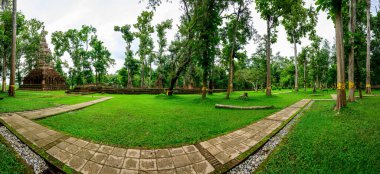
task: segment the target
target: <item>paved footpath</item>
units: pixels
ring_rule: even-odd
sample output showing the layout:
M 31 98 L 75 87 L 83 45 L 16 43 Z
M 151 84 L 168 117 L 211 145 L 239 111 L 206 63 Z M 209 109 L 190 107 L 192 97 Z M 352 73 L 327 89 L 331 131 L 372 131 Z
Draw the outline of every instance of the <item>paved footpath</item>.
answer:
M 44 158 L 52 161 L 58 167 L 67 171 L 67 165 L 72 170 L 82 173 L 122 174 L 133 173 L 205 173 L 222 172 L 232 167 L 241 161 L 240 156 L 247 151 L 251 152 L 256 149 L 264 142 L 281 128 L 297 113 L 311 101 L 306 99 L 298 102 L 282 110 L 259 121 L 225 135 L 214 138 L 197 144 L 173 148 L 143 150 L 145 149 L 129 149 L 121 148 L 94 143 L 68 136 L 68 135 L 49 129 L 30 120 L 28 116 L 28 112 L 5 114 L 0 117 L 0 121 L 21 139 L 41 155 L 41 150 Z M 30 118 L 37 118 L 34 116 L 30 116 Z
M 99 99 L 87 102 L 71 105 L 66 105 L 55 107 L 48 108 L 30 111 L 18 112 L 15 114 L 25 117 L 29 119 L 38 119 L 50 116 L 56 115 L 67 112 L 84 108 L 95 104 L 98 103 L 111 99 L 113 97 L 104 97 Z

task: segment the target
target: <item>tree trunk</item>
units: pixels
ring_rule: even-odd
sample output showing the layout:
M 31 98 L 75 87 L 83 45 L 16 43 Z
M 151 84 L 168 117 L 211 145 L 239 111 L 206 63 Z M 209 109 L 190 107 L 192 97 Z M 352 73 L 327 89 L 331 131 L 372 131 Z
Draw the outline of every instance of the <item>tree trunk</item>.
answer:
M 2 78 L 2 92 L 6 92 L 6 83 L 7 67 L 7 58 L 6 49 L 4 45 L 3 63 L 3 67 Z
M 307 70 L 306 72 L 307 61 L 305 56 L 304 65 L 304 90 L 306 93 L 307 88 L 306 90 L 306 74 Z
M 320 88 L 319 74 L 317 74 L 316 79 L 316 88 L 315 86 L 316 90 L 318 88 Z
M 266 94 L 267 96 L 271 96 L 271 67 L 270 62 L 271 50 L 270 45 L 272 44 L 270 43 L 271 37 L 270 39 L 271 35 L 270 22 L 271 18 L 269 17 L 268 16 L 267 23 L 267 31 L 266 48 L 266 61 L 267 71 L 266 88 Z
M 229 77 L 227 90 L 226 95 L 226 97 L 224 98 L 229 99 L 230 97 L 230 93 L 232 92 L 233 88 L 233 78 L 234 66 L 233 55 L 233 51 L 231 51 L 229 63 Z
M 145 70 L 144 65 L 144 60 L 142 60 L 141 63 L 141 75 L 140 79 L 141 83 L 140 87 L 143 88 L 144 88 L 145 84 L 144 86 L 144 68 Z
M 131 70 L 128 69 L 128 77 L 127 84 L 127 88 L 133 88 L 132 79 Z
M 297 42 L 294 40 L 293 39 L 294 43 L 294 56 L 295 72 L 295 91 L 298 92 L 298 70 L 297 55 Z
M 354 102 L 355 100 L 355 93 L 354 74 L 354 52 L 355 54 L 354 38 L 352 34 L 351 36 L 349 42 L 351 46 L 350 48 L 349 57 L 349 67 L 348 72 L 349 94 L 348 101 L 350 102 Z M 353 34 L 354 32 L 355 34 L 356 22 L 356 0 L 351 0 L 350 5 L 350 12 L 349 31 Z
M 239 22 L 241 10 L 243 4 L 241 3 L 239 3 L 239 7 L 237 15 L 237 18 L 236 22 L 234 26 L 234 31 L 233 35 L 231 48 L 229 58 L 229 77 L 227 91 L 226 95 L 226 99 L 229 99 L 230 94 L 233 90 L 233 82 L 234 64 L 234 54 L 235 50 L 236 38 L 237 26 Z
M 189 79 L 190 83 L 189 84 L 188 89 L 194 89 L 194 79 L 191 73 L 195 71 L 195 68 L 193 64 L 188 65 L 190 66 L 189 69 L 190 70 L 189 73 L 190 71 L 189 75 Z
M 208 88 L 209 86 L 208 94 L 211 95 L 213 94 L 213 84 L 214 86 L 213 81 L 213 67 L 214 69 L 213 65 L 211 65 L 210 74 L 209 84 Z M 213 63 L 214 65 L 214 62 Z
M 187 86 L 186 79 L 186 75 L 183 76 L 183 81 L 182 88 L 185 89 L 186 89 L 186 84 Z
M 19 86 L 21 86 L 22 80 L 21 74 L 19 66 L 17 66 L 17 73 L 16 74 L 17 78 L 17 82 Z
M 207 83 L 208 79 L 209 71 L 205 68 L 203 72 L 202 85 L 202 99 L 205 99 L 206 98 L 207 90 L 207 85 L 208 87 Z M 203 55 L 204 59 L 209 56 L 208 52 L 206 51 L 204 51 Z
M 336 44 L 337 64 L 337 99 L 336 110 L 340 110 L 341 108 L 346 106 L 346 100 L 345 79 L 344 75 L 345 71 L 344 57 L 343 40 L 343 36 L 342 15 L 342 1 L 340 1 L 338 7 L 337 12 L 335 15 L 335 20 L 336 40 Z
M 172 96 L 173 94 L 173 90 L 176 83 L 180 75 L 186 68 L 189 63 L 190 63 L 191 59 L 191 50 L 189 50 L 189 52 L 184 61 L 179 67 L 176 72 L 174 76 L 171 80 L 170 83 L 169 89 L 167 90 L 167 94 L 168 96 Z
M 150 61 L 149 66 L 150 69 L 149 70 L 149 75 L 148 84 L 148 88 L 152 87 L 151 86 L 152 72 L 152 64 Z
M 98 86 L 98 74 L 96 70 L 95 73 L 96 86 Z
M 357 73 L 356 74 L 356 88 L 357 88 L 359 92 L 359 97 L 362 99 L 363 98 L 361 86 L 361 79 L 360 81 L 361 73 L 359 68 L 359 64 L 357 59 L 355 62 L 354 60 L 355 64 L 355 69 Z M 358 54 L 357 57 L 359 57 Z
M 255 87 L 255 91 L 258 92 L 258 82 L 256 81 Z
M 370 94 L 372 93 L 371 88 L 371 81 L 370 68 L 371 60 L 370 53 L 371 35 L 371 30 L 370 19 L 371 15 L 370 12 L 371 4 L 371 0 L 367 0 L 367 5 L 366 9 L 367 17 L 367 47 L 366 64 L 366 94 Z
M 190 44 L 190 42 L 193 38 L 194 36 L 194 32 L 193 34 L 192 30 L 189 30 L 189 35 L 188 40 L 184 46 L 185 47 L 189 47 L 187 51 L 187 54 L 183 63 L 180 65 L 175 74 L 172 78 L 170 82 L 169 89 L 167 91 L 167 95 L 172 97 L 173 93 L 174 86 L 178 79 L 180 75 L 186 68 L 191 61 L 192 53 L 192 48 Z
M 15 95 L 15 84 L 16 66 L 16 37 L 17 21 L 16 23 L 17 17 L 17 0 L 13 0 L 13 6 L 12 25 L 12 41 L 11 56 L 10 65 L 11 63 L 10 79 L 10 83 L 8 93 L 8 95 L 14 97 Z

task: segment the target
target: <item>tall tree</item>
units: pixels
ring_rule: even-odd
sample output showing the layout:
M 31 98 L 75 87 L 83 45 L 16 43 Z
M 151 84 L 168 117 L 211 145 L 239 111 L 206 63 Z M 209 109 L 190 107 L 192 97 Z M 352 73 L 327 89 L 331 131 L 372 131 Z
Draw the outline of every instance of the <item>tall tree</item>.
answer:
M 301 64 L 303 64 L 303 83 L 304 91 L 308 90 L 307 89 L 307 68 L 308 60 L 310 49 L 309 47 L 304 47 L 300 53 L 298 58 L 299 60 L 298 62 Z
M 143 88 L 146 86 L 145 83 L 145 67 L 147 63 L 147 56 L 152 53 L 153 47 L 153 41 L 150 34 L 154 32 L 154 28 L 151 23 L 153 19 L 153 12 L 144 11 L 137 17 L 137 23 L 133 26 L 139 31 L 135 33 L 135 36 L 140 40 L 138 53 L 139 53 L 141 65 L 141 73 L 140 75 L 141 83 L 140 87 Z
M 307 35 L 305 34 L 311 33 L 311 35 L 315 35 L 315 28 L 317 21 L 317 15 L 312 6 L 308 9 L 304 7 L 305 3 L 301 0 L 294 0 L 291 5 L 291 9 L 289 13 L 285 14 L 283 18 L 282 23 L 285 28 L 288 38 L 287 36 L 288 41 L 294 45 L 294 55 L 295 73 L 294 80 L 295 78 L 294 88 L 297 93 L 298 91 L 298 79 L 299 77 L 297 55 L 297 44 L 301 44 L 301 39 Z
M 371 88 L 371 72 L 370 74 L 371 68 L 371 11 L 370 13 L 371 5 L 371 0 L 366 0 L 367 4 L 366 8 L 367 18 L 367 47 L 366 64 L 366 94 L 370 94 L 372 93 Z
M 266 75 L 267 73 L 266 82 L 266 95 L 269 96 L 271 95 L 271 44 L 276 42 L 277 36 L 277 32 L 276 28 L 278 27 L 279 23 L 279 17 L 286 12 L 285 7 L 288 7 L 291 3 L 287 0 L 255 0 L 256 4 L 256 8 L 261 15 L 260 15 L 262 19 L 266 20 L 267 24 L 266 43 L 266 62 L 267 70 Z
M 195 41 L 195 34 L 194 32 L 198 22 L 195 11 L 198 7 L 200 3 L 190 2 L 186 1 L 188 0 L 180 0 L 183 5 L 184 14 L 181 17 L 181 24 L 179 27 L 179 35 L 177 40 L 173 42 L 170 49 L 168 50 L 175 54 L 175 59 L 179 60 L 178 66 L 173 66 L 176 64 L 172 63 L 171 69 L 175 69 L 172 73 L 170 82 L 169 87 L 167 91 L 167 95 L 171 96 L 173 94 L 173 90 L 175 85 L 178 80 L 179 76 L 184 72 L 189 64 L 191 65 L 194 55 L 194 49 L 196 44 Z M 174 59 L 174 56 L 171 57 Z M 179 37 L 182 36 L 182 38 Z
M 91 64 L 92 65 L 90 54 L 91 49 L 90 46 L 91 39 L 96 36 L 96 31 L 95 27 L 83 25 L 80 30 L 74 29 L 70 29 L 65 32 L 59 31 L 52 33 L 52 43 L 54 47 L 55 52 L 60 53 L 59 55 L 63 55 L 66 51 L 70 56 L 72 60 L 74 67 L 71 73 L 73 81 L 72 80 L 73 85 L 81 85 L 94 82 L 92 70 Z
M 377 11 L 376 15 L 371 19 L 373 19 L 371 23 L 373 35 L 373 39 L 371 43 L 372 54 L 372 58 L 371 61 L 372 65 L 380 65 L 380 11 Z M 380 84 L 380 77 L 379 79 L 380 71 L 380 66 L 373 66 L 371 70 L 372 70 L 372 77 L 377 77 L 375 78 L 371 78 L 374 80 L 370 83 L 376 84 Z M 376 9 L 380 10 L 380 1 L 378 5 L 378 8 Z
M 227 53 L 228 58 L 229 70 L 228 84 L 227 88 L 226 99 L 229 99 L 230 94 L 233 90 L 234 65 L 234 60 L 237 56 L 236 55 L 238 50 L 243 48 L 243 47 L 249 40 L 253 34 L 253 28 L 250 24 L 251 16 L 249 8 L 250 1 L 242 0 L 237 0 L 236 2 L 232 2 L 232 5 L 235 11 L 231 15 L 226 16 L 230 21 L 226 25 L 224 34 L 222 38 L 225 46 L 223 52 Z
M 21 31 L 20 35 L 20 46 L 22 50 L 22 54 L 25 59 L 25 63 L 24 68 L 26 72 L 28 72 L 37 67 L 38 63 L 38 51 L 35 51 L 39 49 L 42 36 L 41 37 L 41 33 L 43 33 L 44 23 L 35 19 L 31 19 L 26 21 L 25 20 L 25 25 L 24 30 Z
M 198 8 L 195 9 L 195 13 L 197 13 L 198 19 L 196 19 L 200 21 L 196 24 L 199 24 L 195 27 L 195 31 L 198 35 L 196 40 L 198 44 L 196 48 L 196 51 L 198 55 L 198 61 L 203 70 L 202 81 L 202 99 L 206 98 L 207 89 L 209 77 L 210 70 L 215 58 L 216 52 L 216 47 L 220 39 L 218 35 L 218 26 L 220 26 L 222 22 L 221 14 L 227 6 L 227 1 L 207 0 L 205 1 L 195 1 L 200 4 Z
M 134 35 L 132 31 L 131 30 L 131 26 L 129 25 L 125 25 L 123 26 L 116 26 L 115 25 L 114 30 L 122 33 L 122 37 L 126 43 L 127 44 L 126 48 L 125 55 L 126 56 L 124 66 L 127 71 L 128 77 L 127 83 L 126 86 L 128 88 L 133 88 L 133 84 L 132 81 L 137 64 L 137 59 L 136 61 L 133 57 L 133 52 L 131 48 L 131 45 L 134 40 Z
M 314 39 L 312 43 L 309 51 L 310 61 L 310 67 L 313 67 L 308 69 L 310 73 L 309 73 L 313 80 L 313 92 L 315 93 L 317 89 L 321 89 L 324 83 L 326 83 L 327 79 L 327 73 L 329 69 L 330 63 L 329 64 L 330 56 L 330 51 L 329 44 L 327 40 L 323 41 L 322 46 L 321 48 L 321 42 L 322 42 L 321 38 L 316 39 Z
M 215 47 L 214 42 L 218 42 L 217 38 L 213 41 L 211 46 L 211 40 L 206 37 L 217 33 L 217 27 L 214 27 L 215 23 L 219 24 L 221 22 L 220 18 L 220 14 L 214 12 L 220 9 L 216 8 L 215 4 L 225 4 L 226 2 L 211 0 L 196 0 L 192 1 L 188 0 L 181 0 L 181 3 L 184 13 L 181 17 L 181 24 L 178 28 L 179 31 L 177 40 L 170 46 L 169 50 L 172 54 L 170 57 L 171 62 L 169 67 L 173 70 L 170 74 L 171 78 L 169 86 L 167 90 L 167 95 L 173 95 L 173 90 L 178 81 L 180 75 L 184 73 L 189 65 L 194 65 L 196 59 L 201 64 L 203 69 L 207 67 L 202 76 L 205 77 L 203 81 L 203 91 L 202 96 L 205 97 L 207 88 L 207 83 L 210 64 L 214 58 L 212 53 L 210 57 L 206 56 L 209 52 L 204 50 L 215 51 Z M 162 0 L 148 0 L 148 6 L 154 9 L 161 4 Z M 209 41 L 208 45 L 200 41 L 205 41 L 205 40 Z M 203 61 L 202 58 L 208 58 L 208 60 Z M 216 38 L 217 35 L 214 35 L 210 38 Z M 215 16 L 210 16 L 211 14 Z
M 105 47 L 103 42 L 101 41 L 100 41 L 96 36 L 91 39 L 90 45 L 92 48 L 92 50 L 90 52 L 90 56 L 93 62 L 93 66 L 95 71 L 95 78 L 96 84 L 99 84 L 107 72 L 107 68 L 111 67 L 110 66 L 115 64 L 115 60 L 110 57 L 112 55 L 111 54 L 106 47 Z
M 13 37 L 13 29 L 12 29 L 14 25 L 13 22 L 14 15 L 16 15 L 17 20 L 15 25 L 16 27 L 16 36 L 19 34 L 24 25 L 24 18 L 25 18 L 23 14 L 19 12 L 16 12 L 16 14 L 13 14 L 11 7 L 13 7 L 14 6 L 8 3 L 12 2 L 10 1 L 4 3 L 0 10 L 0 54 L 2 57 L 2 86 L 1 91 L 4 92 L 6 91 L 6 81 L 8 73 L 8 69 L 12 69 L 9 67 L 12 47 L 13 43 L 12 41 Z M 17 52 L 20 50 L 14 50 Z
M 158 75 L 156 85 L 158 87 L 164 87 L 164 74 L 165 62 L 166 62 L 164 53 L 167 46 L 166 31 L 167 29 L 171 29 L 172 27 L 172 20 L 166 20 L 156 25 L 156 29 L 158 38 L 157 43 L 158 41 L 158 45 L 157 62 L 158 65 L 157 70 Z
M 354 75 L 354 62 L 355 48 L 354 35 L 356 27 L 356 0 L 350 0 L 349 11 L 350 16 L 349 25 L 349 44 L 351 45 L 348 57 L 349 57 L 348 79 L 349 94 L 348 101 L 352 102 L 355 101 L 355 94 Z
M 318 9 L 321 10 L 325 10 L 329 12 L 330 17 L 334 18 L 335 25 L 336 45 L 337 68 L 337 101 L 335 109 L 340 110 L 341 108 L 346 106 L 346 101 L 345 78 L 345 67 L 344 60 L 343 37 L 343 23 L 342 12 L 343 0 L 317 0 L 316 4 L 318 5 Z
M 17 40 L 16 40 L 17 18 L 17 0 L 13 0 L 13 4 L 12 23 L 12 39 L 11 54 L 11 58 L 10 62 L 11 66 L 10 77 L 10 83 L 8 93 L 8 95 L 14 97 L 15 95 L 15 87 L 16 69 L 16 44 Z
M 3 21 L 1 25 L 2 33 L 3 36 L 1 37 L 2 45 L 2 58 L 3 56 L 2 65 L 2 87 L 1 91 L 4 92 L 6 91 L 6 85 L 7 67 L 8 57 L 9 43 L 10 39 L 9 38 L 9 34 L 8 34 L 11 29 L 9 29 L 10 13 L 8 9 L 9 9 L 9 0 L 1 0 L 1 11 L 2 9 L 1 16 L 1 21 Z

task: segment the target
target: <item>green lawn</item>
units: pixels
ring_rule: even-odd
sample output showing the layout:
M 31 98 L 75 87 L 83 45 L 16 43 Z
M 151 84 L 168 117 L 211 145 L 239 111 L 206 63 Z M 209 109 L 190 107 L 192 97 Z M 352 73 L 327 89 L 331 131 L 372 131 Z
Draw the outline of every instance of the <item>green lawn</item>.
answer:
M 40 123 L 56 130 L 62 131 L 74 136 L 107 144 L 118 145 L 122 147 L 146 147 L 151 148 L 175 146 L 197 142 L 229 132 L 245 126 L 249 124 L 284 108 L 304 98 L 332 98 L 329 94 L 318 96 L 310 96 L 311 92 L 288 93 L 278 94 L 268 97 L 262 92 L 249 92 L 250 99 L 246 101 L 237 99 L 241 92 L 237 92 L 232 95 L 232 100 L 224 100 L 224 93 L 220 93 L 210 96 L 205 100 L 201 100 L 199 95 L 177 95 L 172 97 L 168 97 L 163 95 L 105 95 L 114 97 L 113 99 L 94 105 L 84 109 L 47 118 L 37 121 Z M 273 105 L 277 108 L 269 110 L 254 110 L 256 111 L 217 109 L 214 108 L 215 103 L 237 105 Z M 272 93 L 289 92 L 289 90 L 273 91 Z
M 380 104 L 380 97 L 367 97 L 362 100 L 359 100 L 355 103 L 349 103 L 348 107 L 342 110 L 338 116 L 332 110 L 334 102 L 315 102 L 311 109 L 307 111 L 293 130 L 284 140 L 282 144 L 272 153 L 267 161 L 260 169 L 259 173 L 380 173 L 380 116 L 379 112 Z
M 16 156 L 16 154 L 12 151 L 4 144 L 3 145 L 2 141 L 0 137 L 0 158 L 1 156 L 0 165 L 0 173 L 7 173 L 11 174 L 24 173 L 28 173 L 29 171 L 26 166 L 22 163 L 20 161 Z
M 379 95 L 380 94 L 380 90 L 372 90 L 372 93 L 376 95 Z M 362 92 L 365 93 L 365 91 Z
M 0 100 L 0 113 L 11 112 L 21 111 L 28 110 L 32 110 L 50 107 L 62 105 L 64 104 L 67 105 L 74 104 L 93 100 L 95 99 L 90 96 L 72 95 L 68 95 L 63 92 L 65 91 L 29 91 L 17 90 L 15 98 L 7 96 L 7 93 L 0 93 L 0 98 L 4 96 L 4 100 Z

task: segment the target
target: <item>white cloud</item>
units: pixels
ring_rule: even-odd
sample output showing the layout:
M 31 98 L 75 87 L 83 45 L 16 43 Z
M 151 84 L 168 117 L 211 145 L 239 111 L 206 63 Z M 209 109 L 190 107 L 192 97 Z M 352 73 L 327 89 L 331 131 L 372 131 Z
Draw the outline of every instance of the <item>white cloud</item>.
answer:
M 19 9 L 25 14 L 27 18 L 36 18 L 45 23 L 46 29 L 49 33 L 47 40 L 50 40 L 50 34 L 56 31 L 65 31 L 71 28 L 79 28 L 83 25 L 91 25 L 97 28 L 97 33 L 99 37 L 105 44 L 112 54 L 112 57 L 116 59 L 116 65 L 110 69 L 110 73 L 114 73 L 121 68 L 124 62 L 124 58 L 125 44 L 119 33 L 113 31 L 113 26 L 118 25 L 132 24 L 136 23 L 137 16 L 144 10 L 146 10 L 146 4 L 138 2 L 140 0 L 107 0 L 109 1 L 98 0 L 19 0 L 18 5 Z M 173 19 L 174 28 L 168 32 L 169 41 L 173 39 L 179 22 L 179 18 L 182 13 L 180 9 L 179 1 L 172 1 L 172 3 L 164 3 L 155 11 L 153 22 L 154 25 L 166 19 Z M 317 34 L 327 39 L 332 43 L 333 42 L 334 32 L 333 24 L 331 20 L 327 20 L 326 13 L 321 12 L 319 16 L 319 20 L 317 28 Z M 286 34 L 283 27 L 280 26 L 278 36 L 278 42 L 272 46 L 275 52 L 279 52 L 284 56 L 293 56 L 293 47 L 286 39 Z M 252 5 L 254 25 L 260 35 L 265 34 L 266 28 L 266 22 L 261 19 L 259 15 Z M 248 53 L 253 53 L 256 49 L 256 45 L 252 42 L 246 48 Z M 307 39 L 304 39 L 298 49 L 310 43 Z M 133 45 L 132 49 L 137 50 L 137 40 Z M 306 0 L 308 6 L 314 2 L 311 0 Z M 65 60 L 69 60 L 67 53 L 64 57 Z M 157 38 L 154 33 L 153 38 L 155 42 Z

